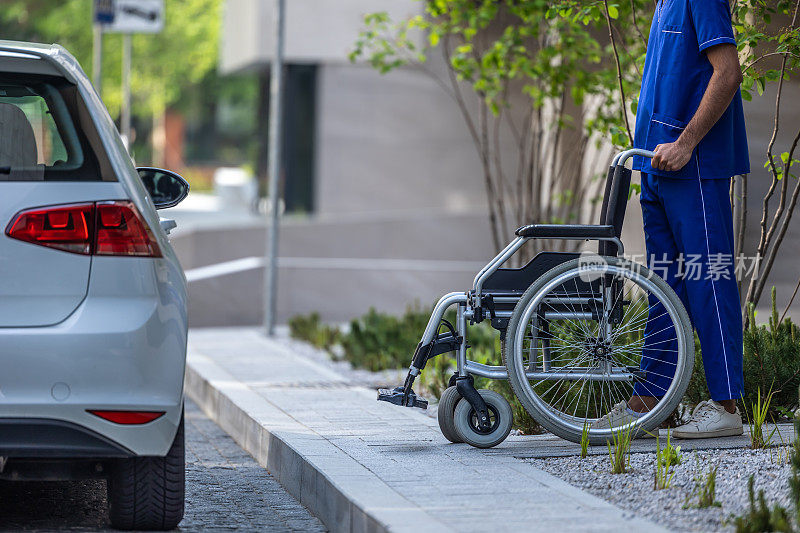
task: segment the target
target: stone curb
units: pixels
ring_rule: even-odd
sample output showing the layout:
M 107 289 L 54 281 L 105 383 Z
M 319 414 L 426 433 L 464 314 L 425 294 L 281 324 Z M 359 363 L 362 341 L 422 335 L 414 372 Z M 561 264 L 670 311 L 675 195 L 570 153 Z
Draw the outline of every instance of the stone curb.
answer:
M 213 420 L 277 479 L 289 493 L 304 505 L 333 532 L 401 532 L 426 533 L 452 530 L 399 494 L 366 468 L 320 435 L 315 433 L 226 372 L 207 356 L 189 352 L 185 381 L 185 392 Z

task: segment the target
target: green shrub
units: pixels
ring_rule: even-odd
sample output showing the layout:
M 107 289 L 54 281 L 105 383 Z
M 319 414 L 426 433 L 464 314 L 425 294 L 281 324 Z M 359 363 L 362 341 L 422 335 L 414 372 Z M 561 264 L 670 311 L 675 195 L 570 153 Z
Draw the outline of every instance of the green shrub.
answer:
M 406 368 L 410 363 L 415 350 L 430 317 L 430 311 L 416 306 L 409 308 L 399 317 L 377 312 L 374 308 L 361 317 L 352 321 L 349 332 L 343 333 L 321 323 L 319 315 L 315 313 L 291 318 L 289 322 L 291 336 L 330 351 L 337 344 L 341 346 L 345 359 L 357 367 L 375 371 L 389 369 Z M 468 327 L 469 358 L 485 364 L 500 365 L 500 344 L 499 333 L 490 326 L 488 322 Z M 429 361 L 417 382 L 426 396 L 438 399 L 455 371 L 455 361 L 452 354 L 442 354 Z M 476 388 L 488 388 L 501 394 L 510 402 L 514 417 L 514 428 L 526 434 L 536 434 L 541 432 L 541 427 L 534 421 L 516 398 L 507 382 L 476 378 Z M 444 317 L 452 323 L 455 319 L 455 312 L 450 312 Z
M 756 326 L 752 307 L 750 325 L 744 333 L 745 354 L 744 363 L 745 385 L 745 401 L 749 406 L 756 401 L 758 390 L 764 391 L 773 389 L 772 406 L 792 411 L 797 405 L 798 400 L 797 391 L 800 384 L 800 332 L 797 325 L 793 324 L 788 318 L 781 322 L 776 307 L 774 286 L 772 292 L 772 311 L 768 324 Z
M 795 409 L 798 404 L 797 390 L 800 383 L 800 329 L 788 318 L 780 321 L 775 301 L 775 290 L 773 286 L 772 295 L 772 312 L 767 324 L 756 326 L 754 309 L 750 309 L 750 325 L 744 332 L 744 404 L 749 406 L 757 402 L 759 390 L 764 391 L 772 388 L 774 392 L 770 413 L 773 418 Z M 706 383 L 699 341 L 695 335 L 695 367 L 686 395 L 688 402 L 695 404 L 710 398 Z
M 518 430 L 525 435 L 539 434 L 543 432 L 541 427 L 528 413 L 519 401 L 514 394 L 508 381 L 500 380 L 486 380 L 488 383 L 486 387 L 499 393 L 504 396 L 511 406 L 514 420 L 513 428 Z
M 413 354 L 427 323 L 427 314 L 415 307 L 410 307 L 402 316 L 398 317 L 378 312 L 372 308 L 363 316 L 350 322 L 350 332 L 342 336 L 341 343 L 346 357 L 354 366 L 374 371 L 406 367 L 410 364 Z
M 328 350 L 340 341 L 341 335 L 340 331 L 336 328 L 321 323 L 319 313 L 312 313 L 308 315 L 298 315 L 289 319 L 288 323 L 291 337 L 305 341 L 319 348 Z

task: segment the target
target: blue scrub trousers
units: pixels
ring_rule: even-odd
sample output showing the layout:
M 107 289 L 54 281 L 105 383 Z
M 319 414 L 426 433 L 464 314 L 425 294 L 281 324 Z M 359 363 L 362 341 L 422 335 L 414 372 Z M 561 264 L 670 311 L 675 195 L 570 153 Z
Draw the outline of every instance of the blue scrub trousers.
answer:
M 738 289 L 735 276 L 733 223 L 729 195 L 730 179 L 673 178 L 642 173 L 641 203 L 649 268 L 664 279 L 676 292 L 687 310 L 700 341 L 707 384 L 713 401 L 741 398 L 743 391 L 743 353 L 742 322 Z M 641 364 L 647 379 L 635 385 L 633 393 L 644 396 L 663 396 L 672 381 L 677 355 L 677 345 L 675 331 L 663 305 L 651 297 Z

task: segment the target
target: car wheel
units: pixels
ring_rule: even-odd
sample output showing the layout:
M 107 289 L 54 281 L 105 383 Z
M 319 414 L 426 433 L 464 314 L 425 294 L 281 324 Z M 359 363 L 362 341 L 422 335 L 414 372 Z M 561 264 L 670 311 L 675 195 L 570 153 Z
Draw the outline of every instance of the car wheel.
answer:
M 176 528 L 184 515 L 185 481 L 184 424 L 183 415 L 174 440 L 165 457 L 136 457 L 119 461 L 112 469 L 108 482 L 108 491 L 109 511 L 111 523 L 114 528 L 126 530 L 170 530 Z

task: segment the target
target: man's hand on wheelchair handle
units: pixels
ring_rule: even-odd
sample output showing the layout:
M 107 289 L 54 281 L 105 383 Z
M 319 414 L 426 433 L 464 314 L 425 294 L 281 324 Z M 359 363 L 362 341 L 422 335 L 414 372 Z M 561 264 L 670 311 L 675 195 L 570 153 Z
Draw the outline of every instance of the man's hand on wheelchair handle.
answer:
M 671 171 L 676 171 L 682 169 L 690 160 L 693 152 L 693 148 L 685 143 L 679 138 L 676 142 L 661 144 L 657 145 L 654 151 L 655 153 L 651 163 L 652 167 L 660 170 Z

